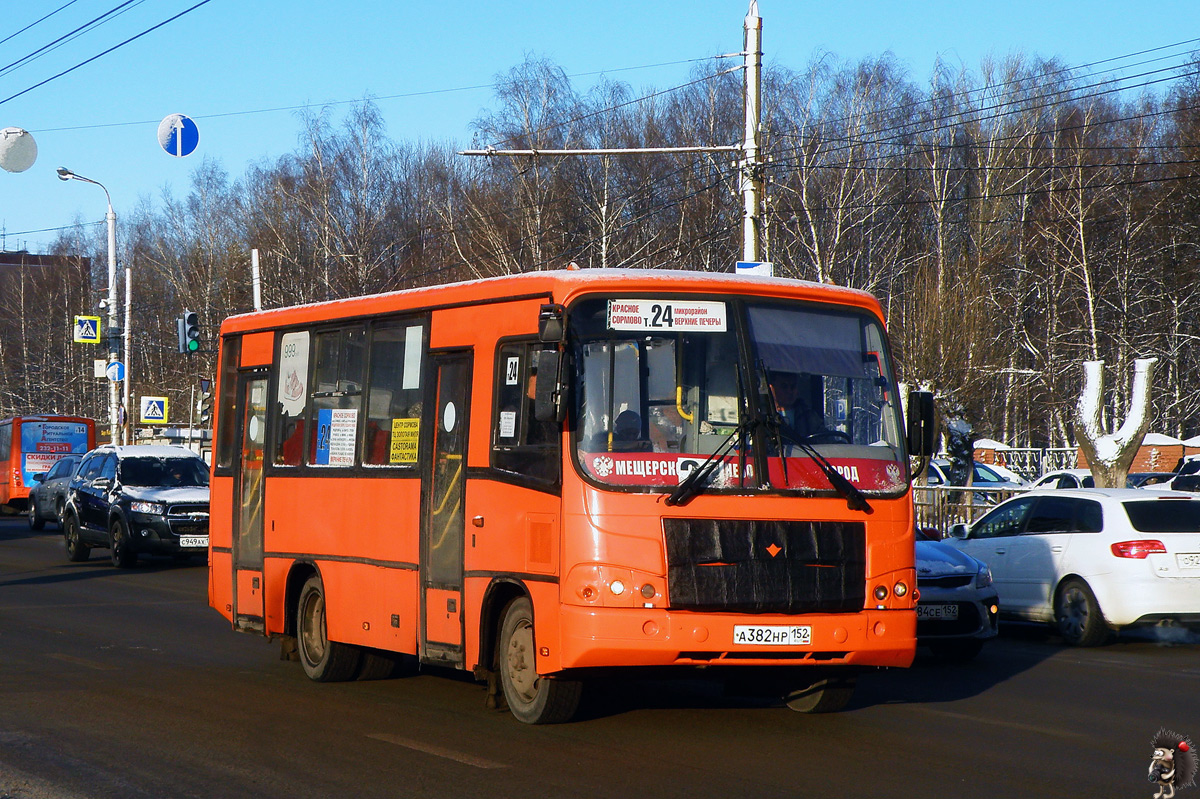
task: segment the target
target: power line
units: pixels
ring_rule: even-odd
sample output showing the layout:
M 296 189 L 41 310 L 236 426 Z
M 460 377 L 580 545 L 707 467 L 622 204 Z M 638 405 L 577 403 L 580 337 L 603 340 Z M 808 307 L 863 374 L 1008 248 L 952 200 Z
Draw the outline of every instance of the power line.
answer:
M 1 105 L 19 97 L 102 57 L 142 37 L 206 4 L 212 0 L 201 0 L 196 4 L 173 16 L 109 48 L 98 54 L 32 86 L 8 97 L 0 101 Z
M 32 62 L 94 28 L 111 20 L 130 9 L 126 7 L 139 5 L 145 0 L 126 0 L 126 1 L 36 50 L 11 63 L 0 68 L 0 77 Z
M 3 39 L 0 39 L 0 45 L 1 45 L 27 31 L 78 1 L 79 0 L 70 0 L 68 2 L 37 20 Z

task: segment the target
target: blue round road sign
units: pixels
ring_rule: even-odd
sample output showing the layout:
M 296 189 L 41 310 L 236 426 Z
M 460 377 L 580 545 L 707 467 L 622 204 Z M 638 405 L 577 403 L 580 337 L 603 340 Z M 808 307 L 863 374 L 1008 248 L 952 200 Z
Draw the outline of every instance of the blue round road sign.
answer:
M 169 154 L 176 157 L 184 157 L 190 155 L 196 148 L 198 144 L 198 129 L 193 120 L 182 114 L 170 114 L 162 120 L 158 128 L 158 140 L 163 149 Z
M 125 372 L 125 367 L 122 361 L 112 361 L 106 369 L 106 375 L 110 381 L 117 382 L 124 380 Z

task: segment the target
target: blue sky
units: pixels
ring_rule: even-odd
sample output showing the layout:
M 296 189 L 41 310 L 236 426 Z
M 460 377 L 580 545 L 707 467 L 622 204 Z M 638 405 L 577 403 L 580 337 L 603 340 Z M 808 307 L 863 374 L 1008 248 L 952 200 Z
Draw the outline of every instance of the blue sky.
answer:
M 43 86 L 5 100 L 194 6 L 199 0 L 131 0 L 120 15 L 28 63 L 6 67 L 126 0 L 6 0 L 0 14 L 0 76 L 0 126 L 30 130 L 38 145 L 38 161 L 23 173 L 0 172 L 0 249 L 41 251 L 56 233 L 37 231 L 104 219 L 104 194 L 95 186 L 57 180 L 54 169 L 62 165 L 106 185 L 119 220 L 144 201 L 157 204 L 165 187 L 182 197 L 203 157 L 215 159 L 236 179 L 255 161 L 273 159 L 296 148 L 301 126 L 296 111 L 279 109 L 376 97 L 392 139 L 470 144 L 471 122 L 492 103 L 493 80 L 530 55 L 546 57 L 574 76 L 575 87 L 585 91 L 603 72 L 641 92 L 685 84 L 695 59 L 739 51 L 748 0 L 592 0 L 528 0 L 519 4 L 459 0 L 419 3 L 390 0 L 210 0 L 179 18 Z M 974 71 L 983 58 L 1019 53 L 1058 57 L 1067 65 L 1086 64 L 1200 37 L 1200 3 L 1195 0 L 984 2 L 969 0 L 799 2 L 795 0 L 760 0 L 765 62 L 799 70 L 823 52 L 850 63 L 891 50 L 919 84 L 926 82 L 937 58 Z M 190 157 L 177 159 L 162 152 L 156 137 L 159 120 L 172 113 L 188 114 L 199 125 L 200 145 Z M 61 10 L 22 34 L 15 33 L 65 5 Z M 339 120 L 348 106 L 338 105 L 333 112 Z

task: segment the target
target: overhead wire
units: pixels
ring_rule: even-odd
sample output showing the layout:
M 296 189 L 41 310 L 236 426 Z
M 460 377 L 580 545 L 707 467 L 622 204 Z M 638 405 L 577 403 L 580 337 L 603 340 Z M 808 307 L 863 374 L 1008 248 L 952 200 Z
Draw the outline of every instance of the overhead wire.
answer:
M 19 59 L 0 68 L 0 77 L 8 74 L 34 61 L 68 43 L 97 27 L 111 21 L 127 11 L 141 4 L 144 0 L 126 0 L 117 6 L 106 12 Z
M 69 0 L 65 4 L 47 14 L 4 38 L 0 40 L 0 46 L 22 34 L 55 15 L 73 4 L 79 0 Z
M 201 0 L 190 7 L 151 27 L 77 64 L 12 95 L 0 100 L 0 105 L 6 103 L 74 71 L 124 46 L 205 5 L 212 0 Z

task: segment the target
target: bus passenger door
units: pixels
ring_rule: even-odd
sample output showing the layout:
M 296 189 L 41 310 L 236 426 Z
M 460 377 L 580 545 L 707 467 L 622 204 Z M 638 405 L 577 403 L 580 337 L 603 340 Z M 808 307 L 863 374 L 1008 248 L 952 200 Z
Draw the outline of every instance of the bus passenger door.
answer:
M 437 373 L 432 387 L 435 394 L 431 469 L 424 476 L 425 485 L 421 535 L 421 656 L 423 661 L 460 666 L 465 659 L 464 648 L 462 600 L 464 557 L 465 517 L 464 508 L 471 366 L 471 353 L 450 353 L 432 356 Z
M 234 627 L 240 630 L 265 631 L 262 581 L 263 559 L 263 537 L 264 463 L 267 398 L 267 374 L 259 371 L 240 374 L 238 387 L 240 416 L 239 425 L 240 453 L 235 463 L 234 480 L 236 502 L 233 511 L 233 581 Z

